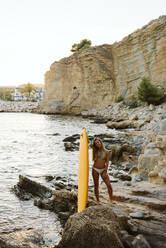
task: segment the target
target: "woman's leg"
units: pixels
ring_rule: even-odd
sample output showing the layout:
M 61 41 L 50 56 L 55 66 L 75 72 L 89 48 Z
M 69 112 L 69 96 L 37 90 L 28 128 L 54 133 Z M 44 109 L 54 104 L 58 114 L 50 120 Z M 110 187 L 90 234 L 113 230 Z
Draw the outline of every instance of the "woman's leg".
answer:
M 92 173 L 94 184 L 94 190 L 96 198 L 96 202 L 98 206 L 100 204 L 99 197 L 99 173 L 92 168 Z
M 101 176 L 107 187 L 109 196 L 111 203 L 113 200 L 113 192 L 109 177 L 106 171 L 105 170 L 102 174 L 101 172 Z

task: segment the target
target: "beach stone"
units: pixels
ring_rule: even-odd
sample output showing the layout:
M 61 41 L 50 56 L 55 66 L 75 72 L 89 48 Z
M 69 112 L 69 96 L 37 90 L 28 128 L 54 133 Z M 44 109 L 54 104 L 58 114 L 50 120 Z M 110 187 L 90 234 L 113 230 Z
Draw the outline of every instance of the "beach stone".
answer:
M 166 120 L 165 119 L 159 122 L 160 132 L 166 132 Z
M 62 240 L 60 242 L 56 247 L 59 248 L 87 248 L 92 247 L 99 248 L 103 247 L 120 248 L 124 248 L 124 247 L 120 239 L 120 233 L 122 226 L 122 224 L 113 211 L 111 206 L 109 204 L 101 206 L 93 206 L 86 209 L 80 213 L 77 213 L 71 216 L 70 217 L 67 222 L 62 236 Z
M 152 104 L 149 105 L 149 110 L 151 111 L 155 109 L 155 106 Z
M 145 181 L 146 178 L 143 178 L 142 175 L 138 174 L 133 174 L 132 177 L 132 181 L 131 179 L 132 183 L 139 182 L 140 182 L 144 179 Z
M 128 120 L 123 120 L 125 121 L 115 122 L 110 122 L 110 121 L 106 123 L 106 126 L 109 128 L 121 129 L 130 128 L 128 127 L 132 126 L 132 122 Z
M 119 178 L 123 181 L 131 181 L 132 179 L 132 177 L 128 174 L 124 172 L 123 173 L 123 174 L 118 175 L 118 179 Z
M 139 219 L 143 219 L 144 217 L 143 213 L 139 212 L 135 212 L 137 213 L 130 213 L 129 216 L 133 218 Z

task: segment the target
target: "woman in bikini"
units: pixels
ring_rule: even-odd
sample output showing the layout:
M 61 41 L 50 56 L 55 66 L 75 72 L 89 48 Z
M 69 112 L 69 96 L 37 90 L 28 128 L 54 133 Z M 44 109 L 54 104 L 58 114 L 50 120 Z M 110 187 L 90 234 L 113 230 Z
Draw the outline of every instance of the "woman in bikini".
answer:
M 107 172 L 109 161 L 109 151 L 105 149 L 103 142 L 98 138 L 95 138 L 93 142 L 93 144 L 91 144 L 91 148 L 93 149 L 93 156 L 94 164 L 92 168 L 92 174 L 94 182 L 94 189 L 96 198 L 96 202 L 98 206 L 100 204 L 99 197 L 99 175 L 101 176 L 107 187 L 110 200 L 110 202 L 113 202 L 113 195 L 112 186 L 111 186 L 109 177 Z

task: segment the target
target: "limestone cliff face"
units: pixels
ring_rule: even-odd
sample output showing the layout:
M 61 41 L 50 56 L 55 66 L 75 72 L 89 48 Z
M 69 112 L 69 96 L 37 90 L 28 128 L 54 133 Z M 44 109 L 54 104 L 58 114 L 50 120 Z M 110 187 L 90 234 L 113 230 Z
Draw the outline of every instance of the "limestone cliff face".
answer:
M 80 113 L 81 111 L 94 108 L 105 107 L 113 103 L 117 97 L 121 95 L 125 98 L 132 99 L 136 98 L 137 94 L 137 88 L 143 76 L 145 76 L 149 78 L 151 82 L 162 87 L 166 90 L 166 16 L 163 16 L 158 19 L 152 21 L 147 25 L 126 37 L 122 41 L 109 45 L 103 45 L 89 48 L 78 52 L 67 58 L 62 59 L 58 62 L 52 64 L 49 71 L 45 75 L 45 92 L 42 107 L 44 111 L 52 113 Z

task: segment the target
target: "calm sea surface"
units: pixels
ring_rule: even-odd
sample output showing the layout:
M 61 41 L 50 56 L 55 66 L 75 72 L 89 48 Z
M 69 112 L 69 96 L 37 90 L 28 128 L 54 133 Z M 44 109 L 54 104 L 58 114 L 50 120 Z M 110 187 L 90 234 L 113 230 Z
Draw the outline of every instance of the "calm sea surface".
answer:
M 77 117 L 41 115 L 26 113 L 0 113 L 0 233 L 20 229 L 35 228 L 41 232 L 47 244 L 56 244 L 60 238 L 59 234 L 60 229 L 60 225 L 55 214 L 46 210 L 42 210 L 34 206 L 33 205 L 33 201 L 21 201 L 11 192 L 11 188 L 17 183 L 19 174 L 30 176 L 32 180 L 43 182 L 45 175 L 57 175 L 70 177 L 77 182 L 78 162 L 78 151 L 72 152 L 65 152 L 63 138 L 76 134 L 80 134 L 81 128 L 85 127 L 89 130 L 91 135 L 102 133 L 108 133 L 112 132 L 103 124 L 93 124 L 88 120 Z

